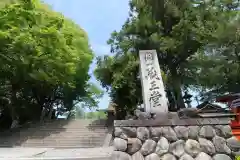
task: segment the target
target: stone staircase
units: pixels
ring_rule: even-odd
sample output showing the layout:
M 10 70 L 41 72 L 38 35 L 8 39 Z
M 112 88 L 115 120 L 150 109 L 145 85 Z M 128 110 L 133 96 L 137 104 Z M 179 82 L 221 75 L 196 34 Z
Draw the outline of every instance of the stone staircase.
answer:
M 108 132 L 108 129 L 105 124 L 106 124 L 105 120 L 73 120 L 69 121 L 65 120 L 57 120 L 52 122 L 48 122 L 41 125 L 33 125 L 28 128 L 22 129 L 20 131 L 14 132 L 8 135 L 0 135 L 0 147 L 29 147 L 50 148 L 90 148 L 99 147 L 103 146 L 104 141 L 106 136 Z

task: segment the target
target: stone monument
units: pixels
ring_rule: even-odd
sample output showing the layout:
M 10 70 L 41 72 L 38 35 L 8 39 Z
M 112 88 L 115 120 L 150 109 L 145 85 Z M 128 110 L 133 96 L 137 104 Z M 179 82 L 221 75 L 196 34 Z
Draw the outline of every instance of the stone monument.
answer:
M 157 54 L 155 50 L 140 50 L 139 54 L 140 58 L 140 71 L 142 88 L 143 100 L 144 102 L 145 112 L 152 113 L 164 113 L 168 112 L 168 102 L 164 88 L 164 84 L 163 83 L 159 65 Z

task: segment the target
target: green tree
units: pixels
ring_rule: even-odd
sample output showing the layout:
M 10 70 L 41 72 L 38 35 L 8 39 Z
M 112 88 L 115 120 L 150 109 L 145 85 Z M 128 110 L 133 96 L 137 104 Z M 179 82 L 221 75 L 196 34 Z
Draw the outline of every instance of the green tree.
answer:
M 239 78 L 240 70 L 240 55 L 239 40 L 240 34 L 239 29 L 240 19 L 239 14 L 232 20 L 232 22 L 225 26 L 221 28 L 217 31 L 216 41 L 209 46 L 208 47 L 207 53 L 199 54 L 191 60 L 190 64 L 196 68 L 191 72 L 195 73 L 196 81 L 199 85 L 200 90 L 203 90 L 204 97 L 206 98 L 219 95 L 219 94 L 223 94 L 227 92 L 234 93 L 239 92 L 240 86 L 239 81 L 240 83 L 240 76 Z
M 0 90 L 1 99 L 5 101 L 5 109 L 9 109 L 12 120 L 18 119 L 31 120 L 40 118 L 43 108 L 48 112 L 49 117 L 51 117 L 54 105 L 61 105 L 65 107 L 70 111 L 76 101 L 89 102 L 95 103 L 95 97 L 101 95 L 97 89 L 93 90 L 92 84 L 88 83 L 90 77 L 88 73 L 89 67 L 94 55 L 89 46 L 87 35 L 80 27 L 64 17 L 59 13 L 54 12 L 46 5 L 37 0 L 31 0 L 27 1 L 21 0 L 17 0 L 4 6 L 0 11 L 0 65 L 1 69 L 0 82 L 2 84 Z
M 183 87 L 195 84 L 196 79 L 196 75 L 192 73 L 194 67 L 189 71 L 189 62 L 194 55 L 203 52 L 209 44 L 216 42 L 219 35 L 213 32 L 230 22 L 228 21 L 236 16 L 234 13 L 228 14 L 230 12 L 227 9 L 230 5 L 234 11 L 238 6 L 235 1 L 204 1 L 172 0 L 168 1 L 162 0 L 158 1 L 154 0 L 130 0 L 130 13 L 129 17 L 119 32 L 114 31 L 108 42 L 111 46 L 111 50 L 116 54 L 114 56 L 102 58 L 98 62 L 98 67 L 96 70 L 96 75 L 104 87 L 110 88 L 110 94 L 114 102 L 119 105 L 118 109 L 124 112 L 133 108 L 142 101 L 140 96 L 141 92 L 139 79 L 138 54 L 138 50 L 157 49 L 158 57 L 161 68 L 167 77 L 165 83 L 168 95 L 174 103 L 174 100 L 179 108 L 185 107 L 182 94 Z M 124 70 L 128 74 L 123 74 Z M 129 101 L 125 101 L 126 97 Z M 136 100 L 135 96 L 139 97 Z

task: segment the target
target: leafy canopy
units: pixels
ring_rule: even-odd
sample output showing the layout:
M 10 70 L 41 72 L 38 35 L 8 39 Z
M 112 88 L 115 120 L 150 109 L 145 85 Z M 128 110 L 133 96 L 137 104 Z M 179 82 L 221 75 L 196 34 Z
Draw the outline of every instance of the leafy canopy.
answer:
M 210 45 L 216 49 L 219 46 L 215 45 L 222 35 L 228 36 L 228 32 L 222 33 L 220 31 L 227 26 L 236 16 L 236 10 L 239 6 L 236 0 L 228 1 L 221 0 L 213 1 L 196 0 L 191 1 L 187 0 L 135 0 L 131 0 L 129 4 L 130 6 L 130 12 L 129 17 L 123 25 L 121 30 L 113 32 L 108 42 L 114 55 L 109 57 L 99 58 L 96 74 L 98 78 L 101 82 L 103 87 L 110 88 L 110 94 L 114 102 L 118 105 L 118 109 L 124 112 L 130 111 L 142 102 L 140 82 L 139 78 L 138 51 L 141 50 L 153 49 L 157 50 L 159 62 L 163 73 L 162 74 L 165 80 L 165 85 L 171 106 L 175 109 L 175 103 L 178 107 L 185 107 L 182 92 L 184 88 L 197 87 L 201 85 L 197 83 L 200 78 L 196 73 L 200 71 L 200 66 L 194 64 L 192 59 L 206 52 Z
M 2 99 L 8 99 L 7 108 L 11 108 L 11 118 L 22 117 L 23 112 L 30 111 L 26 116 L 38 119 L 44 106 L 50 112 L 54 105 L 60 104 L 70 110 L 77 101 L 85 102 L 94 108 L 97 104 L 97 99 L 103 93 L 95 85 L 88 82 L 90 77 L 88 71 L 94 55 L 90 48 L 87 35 L 80 27 L 59 13 L 53 11 L 46 5 L 37 0 L 20 0 L 16 1 L 5 1 L 5 3 L 1 3 L 0 17 L 0 65 L 1 71 L 0 80 L 1 84 L 0 93 L 8 93 L 6 94 L 0 94 Z M 33 111 L 37 115 L 32 115 Z

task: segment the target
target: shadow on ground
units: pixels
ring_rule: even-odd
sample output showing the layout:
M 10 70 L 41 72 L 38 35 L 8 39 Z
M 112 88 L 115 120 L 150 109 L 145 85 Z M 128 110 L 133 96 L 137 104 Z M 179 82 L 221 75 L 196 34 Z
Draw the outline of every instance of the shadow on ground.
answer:
M 1 132 L 0 133 L 0 147 L 9 147 L 20 146 L 29 139 L 31 138 L 38 139 L 42 139 L 46 137 L 53 135 L 51 134 L 56 134 L 66 130 L 64 127 L 65 126 L 71 121 L 69 120 L 54 120 L 46 122 L 42 123 L 29 123 L 25 125 L 20 128 L 15 129 L 7 131 Z

